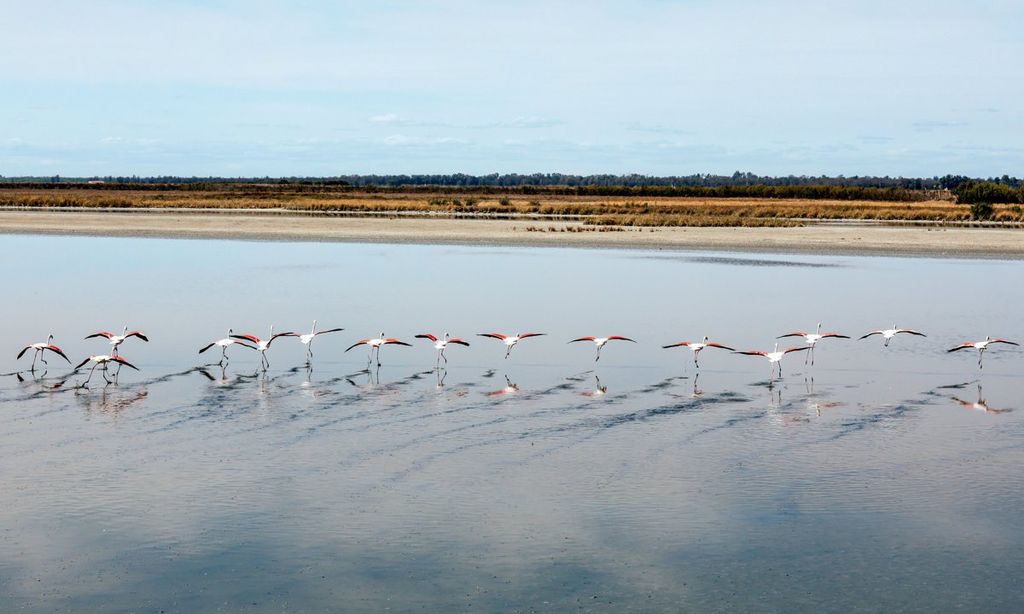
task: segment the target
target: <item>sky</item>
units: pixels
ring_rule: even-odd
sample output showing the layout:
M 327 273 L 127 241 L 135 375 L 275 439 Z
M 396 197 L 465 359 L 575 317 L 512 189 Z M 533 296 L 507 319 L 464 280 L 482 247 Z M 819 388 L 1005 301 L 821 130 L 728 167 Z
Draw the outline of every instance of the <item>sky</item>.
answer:
M 744 171 L 772 175 L 1024 175 L 1024 2 L 1013 0 L 716 1 L 704 0 L 471 1 L 467 0 L 341 2 L 290 1 L 0 1 L 4 30 L 0 43 L 0 175 L 124 175 L 317 176 L 341 174 L 542 172 L 677 175 Z

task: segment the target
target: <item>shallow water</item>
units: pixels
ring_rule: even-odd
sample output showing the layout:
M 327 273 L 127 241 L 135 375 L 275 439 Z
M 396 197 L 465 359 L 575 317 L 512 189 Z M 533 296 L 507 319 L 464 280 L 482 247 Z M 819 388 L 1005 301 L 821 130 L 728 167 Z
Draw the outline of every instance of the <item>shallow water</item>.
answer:
M 1018 262 L 547 249 L 0 236 L 6 293 L 0 373 L 28 368 L 14 353 L 51 332 L 73 361 L 107 350 L 104 340 L 82 340 L 97 329 L 141 328 L 152 342 L 128 340 L 120 353 L 139 367 L 107 387 L 97 374 L 88 390 L 51 357 L 49 371 L 0 377 L 0 599 L 6 609 L 55 610 L 383 610 L 599 610 L 1022 609 L 1024 598 L 1017 576 L 1024 565 L 1024 392 L 1024 351 L 1006 346 L 990 351 L 980 372 L 972 353 L 945 354 L 956 342 L 990 335 L 1022 340 L 1024 295 Z M 662 344 L 705 336 L 741 349 L 770 349 L 779 334 L 818 323 L 852 336 L 895 323 L 925 331 L 928 338 L 900 337 L 886 350 L 879 339 L 822 341 L 812 368 L 800 353 L 786 356 L 783 377 L 770 386 L 766 360 L 711 349 L 702 353 L 699 378 L 688 350 L 662 350 Z M 266 375 L 251 352 L 235 347 L 224 370 L 195 351 L 231 328 L 264 336 L 270 324 L 305 332 L 313 321 L 346 331 L 316 339 L 312 370 L 295 339 L 276 341 Z M 449 349 L 449 369 L 435 373 L 433 349 L 413 334 L 448 331 L 473 345 Z M 382 331 L 415 345 L 383 348 L 381 368 L 366 371 L 366 351 L 346 346 Z M 549 333 L 521 343 L 505 361 L 499 342 L 473 335 L 488 331 Z M 609 344 L 596 364 L 593 347 L 565 342 L 580 335 L 627 334 L 639 343 Z

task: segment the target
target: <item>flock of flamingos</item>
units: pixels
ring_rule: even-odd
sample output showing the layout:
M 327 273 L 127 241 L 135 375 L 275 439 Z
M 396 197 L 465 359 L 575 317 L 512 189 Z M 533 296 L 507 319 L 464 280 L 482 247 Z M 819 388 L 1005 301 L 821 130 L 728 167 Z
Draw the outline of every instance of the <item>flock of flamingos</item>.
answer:
M 812 365 L 815 346 L 824 339 L 850 339 L 851 337 L 835 332 L 821 332 L 820 322 L 815 332 L 793 331 L 776 338 L 800 337 L 805 341 L 803 346 L 780 349 L 777 342 L 773 351 L 750 350 L 742 351 L 711 341 L 706 337 L 700 342 L 685 341 L 662 346 L 668 348 L 686 347 L 692 351 L 694 363 L 699 369 L 699 353 L 707 348 L 716 348 L 744 355 L 765 357 L 770 365 L 770 378 L 774 379 L 777 370 L 780 377 L 782 359 L 789 353 L 806 351 L 805 362 Z M 266 354 L 276 339 L 289 337 L 295 338 L 306 347 L 308 365 L 313 360 L 312 343 L 320 335 L 341 332 L 343 328 L 318 329 L 315 319 L 309 333 L 285 332 L 275 333 L 271 325 L 269 337 L 263 338 L 250 334 L 236 334 L 229 329 L 227 337 L 211 342 L 198 350 L 200 355 L 213 348 L 220 348 L 221 356 L 218 365 L 226 366 L 228 347 L 237 346 L 260 352 L 262 369 L 266 370 L 270 364 Z M 88 335 L 84 339 L 105 338 L 110 345 L 110 353 L 89 356 L 74 367 L 73 373 L 92 363 L 89 375 L 80 387 L 87 387 L 98 367 L 105 381 L 111 383 L 106 373 L 109 366 L 115 363 L 118 373 L 122 365 L 139 370 L 119 354 L 119 346 L 132 337 L 148 343 L 147 335 L 137 330 L 129 331 L 126 325 L 121 334 L 102 331 Z M 35 372 L 37 360 L 46 364 L 46 352 L 58 355 L 71 365 L 71 361 L 59 347 L 54 345 L 52 333 L 45 342 L 28 344 L 16 355 L 19 360 L 30 350 L 34 352 L 30 371 Z M 382 332 L 379 337 L 359 340 L 348 347 L 345 352 L 364 345 L 369 348 L 368 363 L 380 364 L 380 349 L 386 345 L 412 346 L 400 339 L 386 337 Z M 447 364 L 446 349 L 452 345 L 470 346 L 468 342 L 451 336 L 447 333 L 440 337 L 427 333 L 415 335 L 416 339 L 426 339 L 437 352 L 436 365 Z M 981 341 L 962 343 L 946 351 L 977 350 L 979 370 L 985 351 L 993 344 L 1020 345 L 1006 339 L 987 337 Z M 511 335 L 490 332 L 477 335 L 501 341 L 505 348 L 504 358 L 508 358 L 514 347 L 522 340 L 546 335 L 543 333 L 522 333 Z M 859 337 L 863 339 L 877 335 L 881 336 L 885 347 L 899 334 L 926 337 L 922 332 L 893 325 L 893 328 L 873 330 Z M 636 342 L 625 336 L 611 335 L 606 337 L 586 336 L 573 339 L 568 343 L 587 342 L 593 343 L 596 349 L 595 361 L 600 359 L 602 349 L 611 341 Z

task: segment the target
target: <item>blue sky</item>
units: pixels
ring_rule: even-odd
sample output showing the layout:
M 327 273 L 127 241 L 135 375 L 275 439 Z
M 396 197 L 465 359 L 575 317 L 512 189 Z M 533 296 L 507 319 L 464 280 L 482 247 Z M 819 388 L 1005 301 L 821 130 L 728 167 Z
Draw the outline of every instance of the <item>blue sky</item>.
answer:
M 713 2 L 709 0 L 564 1 L 186 2 L 20 2 L 0 0 L 5 28 L 0 47 L 0 175 L 326 175 L 354 173 L 538 172 L 684 174 L 742 170 L 765 174 L 1024 175 L 1024 2 L 1005 0 Z

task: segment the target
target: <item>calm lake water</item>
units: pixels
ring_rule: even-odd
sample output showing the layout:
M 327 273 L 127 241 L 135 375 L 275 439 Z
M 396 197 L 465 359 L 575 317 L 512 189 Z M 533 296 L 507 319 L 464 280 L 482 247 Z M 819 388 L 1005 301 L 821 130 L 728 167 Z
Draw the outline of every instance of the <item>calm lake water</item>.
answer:
M 0 377 L 0 600 L 5 610 L 262 611 L 344 609 L 361 611 L 772 610 L 1021 610 L 1024 606 L 1024 351 L 1007 345 L 990 351 L 980 372 L 973 352 L 945 353 L 954 344 L 991 335 L 1024 341 L 1024 286 L 1020 262 L 589 250 L 0 236 L 4 285 L 1 373 L 28 368 L 16 351 L 51 334 L 73 361 L 108 350 L 104 339 L 81 339 L 96 330 L 143 329 L 151 343 L 128 340 L 120 353 L 142 370 L 122 372 L 118 384 L 82 390 L 54 356 L 49 371 Z M 821 323 L 853 337 L 894 323 L 926 332 L 927 338 L 902 336 L 884 349 L 880 339 L 823 341 L 811 368 L 799 353 L 786 356 L 783 378 L 769 386 L 767 361 L 713 349 L 702 352 L 699 378 L 688 350 L 662 350 L 661 345 L 705 336 L 740 349 L 771 349 L 777 335 Z M 264 336 L 270 325 L 305 332 L 313 321 L 346 331 L 316 339 L 312 370 L 294 338 L 276 341 L 265 375 L 254 352 L 234 347 L 225 371 L 195 352 L 231 328 Z M 435 351 L 415 334 L 447 332 L 471 340 L 471 348 L 452 347 L 447 372 L 434 372 Z M 382 331 L 415 345 L 382 349 L 382 368 L 366 371 L 366 350 L 344 348 Z M 549 333 L 521 343 L 505 361 L 501 343 L 474 334 L 491 331 Z M 565 343 L 578 335 L 629 335 L 639 343 L 609 344 L 596 364 L 592 345 Z

